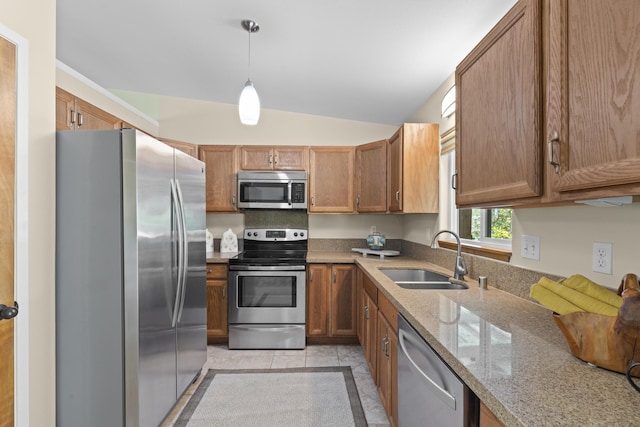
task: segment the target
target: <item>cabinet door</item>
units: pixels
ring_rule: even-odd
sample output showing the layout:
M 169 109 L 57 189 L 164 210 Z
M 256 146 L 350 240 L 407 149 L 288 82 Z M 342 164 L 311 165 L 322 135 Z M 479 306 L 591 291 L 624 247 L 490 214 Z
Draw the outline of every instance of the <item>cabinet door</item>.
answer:
M 550 2 L 549 42 L 548 125 L 546 139 L 553 152 L 548 160 L 559 164 L 557 174 L 551 174 L 553 189 L 561 192 L 599 188 L 610 186 L 640 183 L 640 74 L 640 53 L 638 35 L 640 28 L 640 8 L 637 0 L 616 0 L 615 5 L 597 0 L 559 0 Z M 604 192 L 599 197 L 622 195 Z M 574 199 L 580 196 L 569 195 L 561 198 Z
M 360 268 L 357 268 L 356 277 L 356 299 L 357 297 L 356 306 L 356 313 L 357 335 L 359 341 L 361 345 L 363 344 L 364 328 L 364 315 L 363 288 L 363 274 L 364 274 Z
M 328 336 L 329 329 L 328 328 L 330 307 L 329 294 L 329 288 L 330 266 L 323 264 L 309 264 L 307 271 L 307 291 L 306 295 L 307 301 L 307 309 L 306 320 L 307 336 Z
M 356 207 L 358 212 L 386 212 L 387 208 L 387 155 L 388 139 L 359 146 L 356 149 Z
M 237 180 L 236 178 L 238 167 L 238 146 L 227 146 L 207 145 L 205 146 L 199 146 L 199 159 L 203 161 L 206 165 L 206 210 L 209 212 L 233 212 L 237 211 L 236 204 Z
M 278 146 L 273 148 L 274 169 L 279 170 L 295 170 L 306 171 L 308 168 L 308 147 L 292 146 Z
M 439 208 L 438 204 L 439 186 L 439 125 L 427 123 L 403 123 L 401 153 L 402 159 L 402 177 L 400 189 L 401 209 L 405 213 L 437 213 Z
M 457 171 L 456 188 L 456 202 L 458 206 L 465 206 L 538 196 L 542 193 L 541 126 L 542 115 L 541 96 L 541 0 L 520 0 L 456 68 L 456 167 Z
M 354 189 L 355 147 L 311 147 L 309 151 L 310 155 L 309 191 L 310 199 L 308 211 L 312 213 L 354 213 Z
M 241 160 L 240 169 L 245 170 L 273 170 L 274 159 L 273 150 L 271 147 L 259 146 L 241 146 Z
M 228 322 L 227 280 L 207 280 L 207 335 L 210 337 L 224 337 L 228 336 Z
M 402 193 L 403 151 L 403 140 L 402 136 L 403 132 L 402 126 L 389 140 L 388 153 L 388 187 L 387 194 L 388 210 L 391 212 L 398 212 L 402 211 Z
M 337 264 L 332 267 L 331 272 L 330 301 L 331 299 L 330 324 L 330 336 L 349 336 L 354 337 L 357 335 L 356 306 L 356 267 L 352 264 Z
M 377 367 L 377 389 L 383 406 L 388 416 L 391 414 L 392 364 L 392 355 L 390 347 L 392 329 L 387 321 L 380 311 L 377 313 L 377 354 L 378 358 Z
M 162 138 L 159 140 L 172 147 L 193 157 L 198 159 L 198 146 L 194 144 L 187 143 L 185 142 Z
M 376 305 L 364 289 L 362 292 L 364 308 L 363 349 L 365 354 L 365 358 L 369 367 L 372 376 L 375 384 L 377 384 L 377 332 L 377 314 L 378 310 Z
M 56 88 L 56 130 L 70 130 L 75 129 L 76 125 L 75 120 L 75 97 L 69 93 L 59 88 Z
M 122 126 L 122 121 L 118 118 L 76 97 L 75 103 L 76 113 L 77 129 L 94 130 L 99 130 L 120 129 Z

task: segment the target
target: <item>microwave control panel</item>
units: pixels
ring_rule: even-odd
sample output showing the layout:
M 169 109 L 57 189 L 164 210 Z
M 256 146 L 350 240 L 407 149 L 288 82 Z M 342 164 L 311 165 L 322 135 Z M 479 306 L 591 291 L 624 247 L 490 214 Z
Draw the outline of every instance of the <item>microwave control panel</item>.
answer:
M 291 194 L 292 199 L 292 203 L 304 203 L 305 201 L 305 184 L 303 183 L 292 183 L 292 189 L 291 187 L 292 196 Z

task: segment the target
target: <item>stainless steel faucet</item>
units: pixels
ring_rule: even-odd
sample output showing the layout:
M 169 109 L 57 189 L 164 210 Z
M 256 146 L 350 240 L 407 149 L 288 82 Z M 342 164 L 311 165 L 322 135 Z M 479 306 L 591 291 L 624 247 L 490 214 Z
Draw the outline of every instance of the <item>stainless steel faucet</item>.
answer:
M 431 244 L 431 248 L 435 249 L 439 247 L 437 240 L 438 236 L 443 233 L 448 233 L 455 237 L 457 244 L 457 254 L 454 269 L 454 279 L 464 280 L 464 275 L 468 273 L 465 260 L 461 255 L 461 241 L 459 237 L 455 232 L 448 230 L 441 230 L 435 234 L 432 240 Z

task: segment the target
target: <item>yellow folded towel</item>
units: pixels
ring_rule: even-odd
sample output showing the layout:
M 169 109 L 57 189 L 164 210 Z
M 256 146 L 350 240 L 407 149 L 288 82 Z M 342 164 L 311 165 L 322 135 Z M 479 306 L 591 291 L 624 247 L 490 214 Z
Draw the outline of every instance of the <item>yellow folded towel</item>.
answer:
M 583 310 L 539 284 L 534 284 L 530 290 L 530 296 L 546 307 L 557 313 L 562 315 L 574 312 L 582 312 Z
M 582 311 L 610 316 L 616 316 L 618 313 L 618 307 L 611 305 L 585 294 L 544 277 L 532 288 L 532 292 L 534 287 L 540 286 L 556 295 L 558 299 L 564 300 L 577 307 Z M 566 311 L 564 303 L 560 304 L 555 303 L 552 295 L 551 302 L 547 297 L 547 304 L 540 302 L 544 305 L 560 314 L 566 314 L 555 310 L 559 308 Z M 531 297 L 535 299 L 533 292 Z M 556 304 L 554 305 L 546 305 L 548 304 Z M 555 306 L 560 305 L 560 308 Z M 577 310 L 572 310 L 572 312 Z
M 598 284 L 579 274 L 577 274 L 560 281 L 561 284 L 568 287 L 597 299 L 619 309 L 622 304 L 623 300 L 616 292 Z

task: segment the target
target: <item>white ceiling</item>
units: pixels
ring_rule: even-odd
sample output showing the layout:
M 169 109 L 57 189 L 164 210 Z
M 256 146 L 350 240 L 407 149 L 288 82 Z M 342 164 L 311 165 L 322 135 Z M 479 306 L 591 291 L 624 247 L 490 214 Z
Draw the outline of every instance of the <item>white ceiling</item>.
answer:
M 240 25 L 242 19 L 252 19 L 260 25 L 260 31 L 251 35 L 251 76 L 264 108 L 385 124 L 398 125 L 409 118 L 453 71 L 455 67 L 517 0 L 180 0 L 57 0 L 57 59 L 105 88 L 235 104 L 248 75 L 248 34 Z

